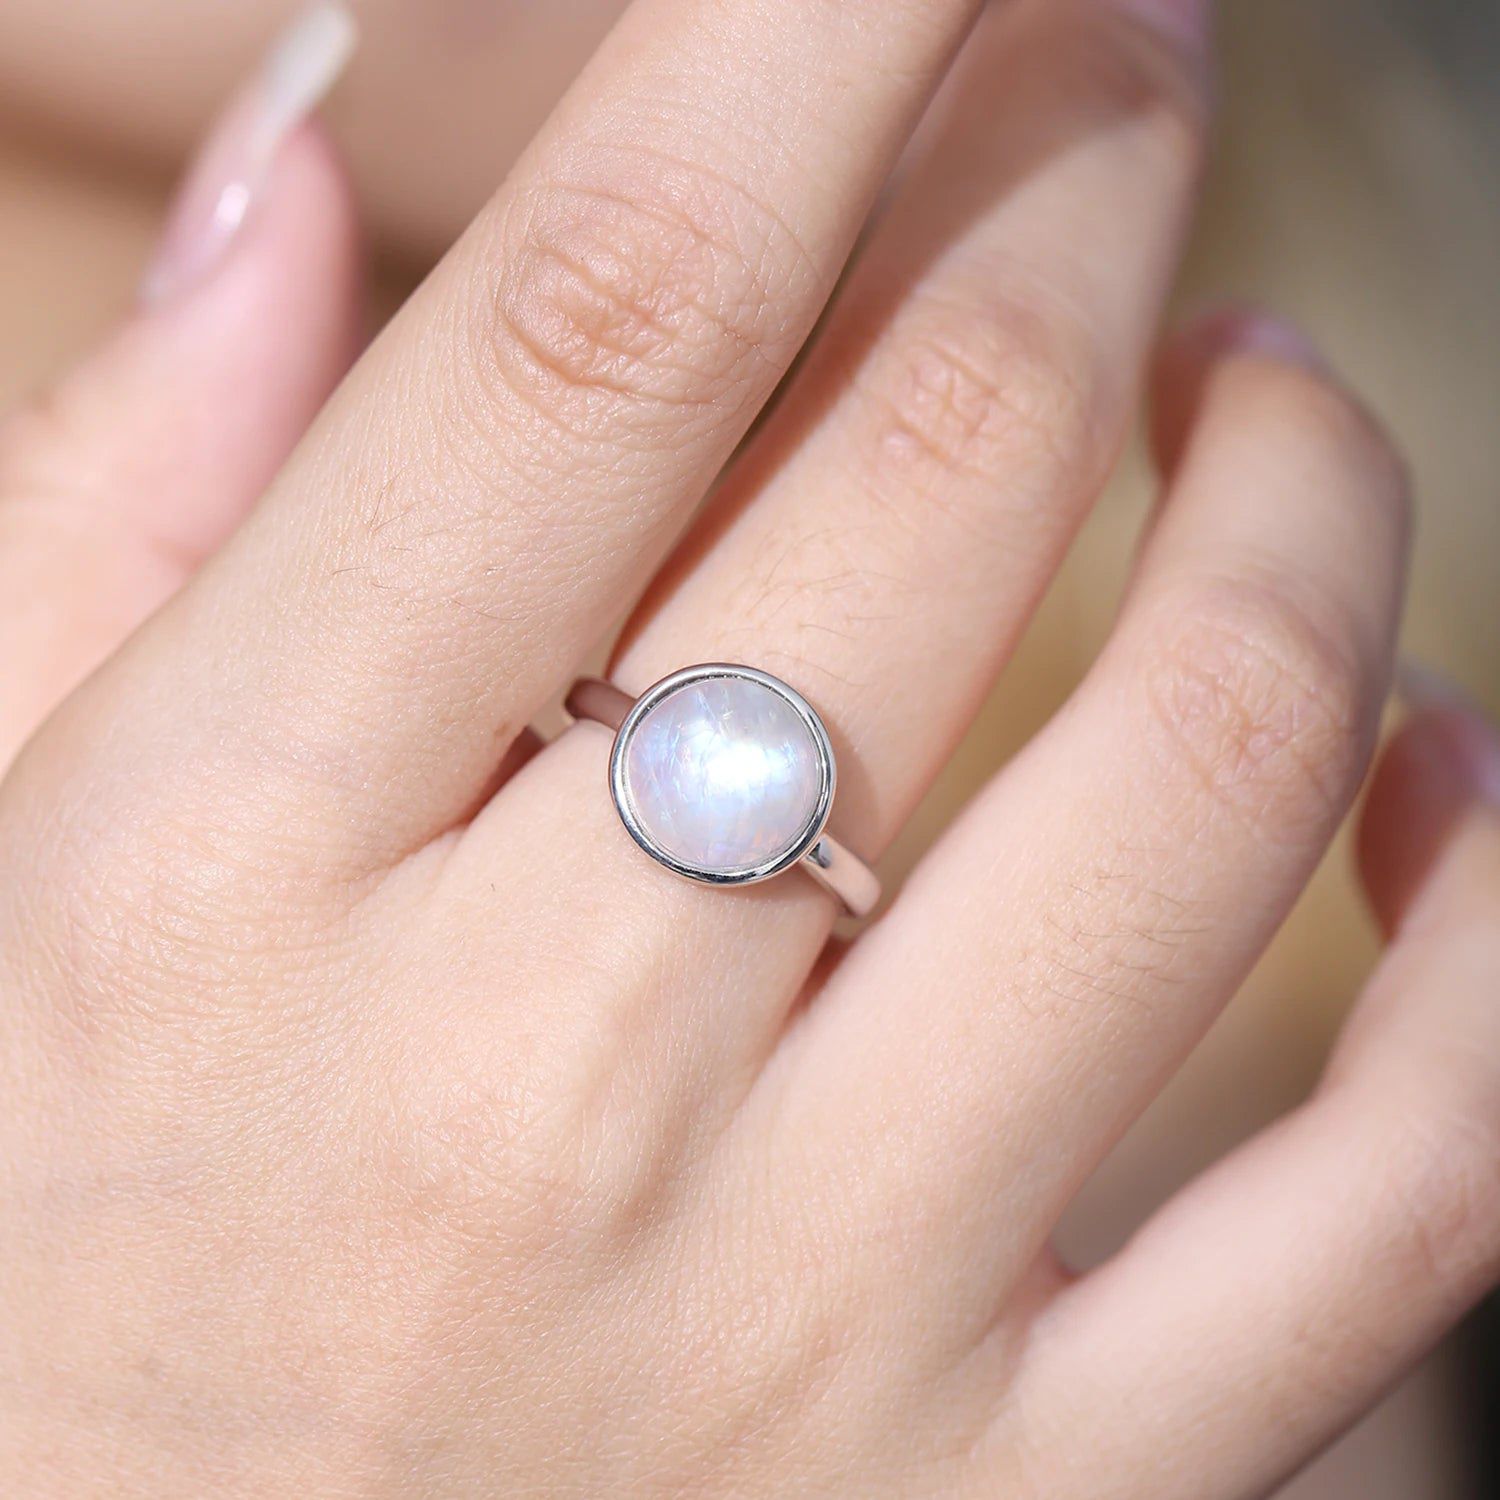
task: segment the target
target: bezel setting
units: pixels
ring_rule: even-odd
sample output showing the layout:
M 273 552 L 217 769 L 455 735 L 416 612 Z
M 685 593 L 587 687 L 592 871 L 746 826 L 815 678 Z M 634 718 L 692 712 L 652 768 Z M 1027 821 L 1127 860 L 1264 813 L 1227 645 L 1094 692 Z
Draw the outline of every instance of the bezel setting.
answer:
M 825 831 L 836 790 L 836 768 L 830 737 L 816 711 L 794 688 L 770 674 L 738 664 L 714 663 L 686 667 L 658 681 L 635 701 L 616 732 L 609 761 L 609 782 L 612 799 L 619 817 L 635 843 L 654 860 L 685 879 L 718 886 L 748 885 L 769 879 L 798 864 L 817 846 Z M 681 690 L 701 681 L 729 678 L 749 682 L 776 695 L 796 713 L 809 732 L 816 756 L 820 781 L 819 792 L 811 818 L 796 840 L 782 852 L 755 866 L 729 871 L 689 865 L 657 843 L 641 820 L 631 800 L 626 773 L 627 754 L 636 731 L 659 705 Z

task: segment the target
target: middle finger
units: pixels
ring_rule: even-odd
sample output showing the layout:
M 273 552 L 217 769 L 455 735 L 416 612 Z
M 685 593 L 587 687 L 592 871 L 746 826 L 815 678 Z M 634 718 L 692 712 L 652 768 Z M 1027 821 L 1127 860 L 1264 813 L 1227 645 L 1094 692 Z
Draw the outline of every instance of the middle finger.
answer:
M 822 710 L 838 740 L 841 780 L 835 830 L 865 856 L 878 855 L 943 762 L 1008 652 L 1116 454 L 1186 222 L 1202 137 L 1205 51 L 1197 34 L 1154 29 L 1120 4 L 1077 0 L 992 13 L 964 64 L 947 132 L 857 271 L 825 337 L 755 450 L 666 574 L 613 673 L 630 690 L 692 661 L 737 660 L 781 674 Z M 610 951 L 652 949 L 651 971 L 686 976 L 678 1002 L 640 1009 L 660 1045 L 642 1044 L 643 1058 L 670 1056 L 689 1088 L 738 1092 L 700 1053 L 707 1046 L 745 1080 L 754 1074 L 828 929 L 832 905 L 801 875 L 733 893 L 686 885 L 642 858 L 615 822 L 604 785 L 605 736 L 583 725 L 536 762 L 515 798 L 502 796 L 474 826 L 450 873 L 460 887 L 486 893 L 508 860 L 525 869 L 528 888 L 553 880 L 566 907 L 590 894 L 589 929 Z
M 245 531 L 126 656 L 71 707 L 80 730 L 62 744 L 96 744 L 98 719 L 114 721 L 107 779 L 145 790 L 137 826 L 232 827 L 263 859 L 266 844 L 343 881 L 383 870 L 465 815 L 483 794 L 506 747 L 621 611 L 774 386 L 818 313 L 873 197 L 981 0 L 864 0 L 858 5 L 806 5 L 797 0 L 640 0 L 626 15 L 491 204 L 356 368 Z

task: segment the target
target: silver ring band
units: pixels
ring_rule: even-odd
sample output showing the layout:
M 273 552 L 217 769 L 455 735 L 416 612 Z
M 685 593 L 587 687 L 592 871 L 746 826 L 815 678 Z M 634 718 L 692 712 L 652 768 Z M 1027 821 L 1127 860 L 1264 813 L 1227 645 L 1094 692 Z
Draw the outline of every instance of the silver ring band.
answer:
M 832 746 L 816 711 L 783 681 L 749 667 L 718 663 L 686 668 L 665 678 L 634 699 L 610 683 L 592 677 L 577 680 L 564 705 L 575 720 L 592 720 L 615 732 L 608 771 L 612 798 L 625 829 L 646 853 L 681 876 L 709 884 L 735 885 L 759 882 L 797 865 L 837 898 L 849 915 L 865 916 L 876 906 L 880 893 L 879 880 L 863 861 L 825 832 L 836 782 Z

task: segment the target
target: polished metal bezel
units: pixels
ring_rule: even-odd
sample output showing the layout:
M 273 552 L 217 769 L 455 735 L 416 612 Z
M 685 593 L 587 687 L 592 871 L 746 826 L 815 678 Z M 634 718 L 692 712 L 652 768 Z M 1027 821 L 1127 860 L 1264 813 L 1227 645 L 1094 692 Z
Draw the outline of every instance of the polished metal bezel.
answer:
M 647 689 L 633 704 L 615 735 L 609 762 L 609 781 L 612 798 L 620 819 L 637 845 L 653 859 L 683 878 L 721 887 L 754 884 L 775 876 L 795 865 L 815 847 L 825 831 L 835 795 L 836 771 L 832 746 L 826 729 L 813 707 L 789 685 L 768 673 L 737 664 L 713 663 L 693 666 L 674 672 Z M 655 842 L 641 823 L 629 797 L 624 774 L 625 758 L 632 736 L 657 705 L 677 691 L 698 681 L 730 677 L 751 682 L 777 694 L 795 710 L 810 732 L 817 753 L 820 775 L 820 792 L 812 818 L 793 845 L 773 859 L 744 870 L 721 872 L 685 864 Z

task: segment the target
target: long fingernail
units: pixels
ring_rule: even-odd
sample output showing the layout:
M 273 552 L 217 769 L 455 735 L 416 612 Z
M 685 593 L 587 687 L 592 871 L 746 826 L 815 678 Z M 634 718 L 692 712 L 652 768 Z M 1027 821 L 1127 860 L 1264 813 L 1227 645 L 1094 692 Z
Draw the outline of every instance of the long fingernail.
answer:
M 1396 697 L 1409 714 L 1430 724 L 1433 733 L 1441 739 L 1446 762 L 1474 794 L 1486 801 L 1500 806 L 1500 730 L 1462 687 L 1434 668 L 1406 657 L 1398 663 L 1395 688 Z
M 223 260 L 245 226 L 267 186 L 280 147 L 320 104 L 344 69 L 356 41 L 356 24 L 345 4 L 322 0 L 304 10 L 277 39 L 249 83 L 238 93 L 203 144 L 176 197 L 156 253 L 142 279 L 141 299 L 153 305 L 200 284 Z

